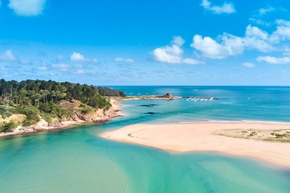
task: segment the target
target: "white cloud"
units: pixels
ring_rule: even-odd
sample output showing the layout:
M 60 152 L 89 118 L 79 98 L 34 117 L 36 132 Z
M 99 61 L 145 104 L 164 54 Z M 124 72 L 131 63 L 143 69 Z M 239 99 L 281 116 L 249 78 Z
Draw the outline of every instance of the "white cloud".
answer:
M 172 44 L 174 44 L 178 46 L 182 46 L 185 42 L 185 40 L 180 36 L 174 36 L 172 42 Z
M 283 20 L 276 20 L 276 29 L 273 33 L 269 33 L 257 27 L 250 25 L 246 26 L 245 35 L 241 37 L 225 33 L 217 37 L 217 39 L 213 39 L 210 37 L 203 37 L 197 34 L 193 37 L 193 41 L 191 45 L 194 49 L 201 53 L 205 58 L 220 59 L 227 58 L 227 57 L 243 53 L 246 50 L 254 50 L 265 53 L 275 51 L 286 52 L 287 45 L 289 45 L 290 37 L 290 22 Z
M 283 55 L 290 56 L 290 47 L 288 46 L 284 46 L 283 49 Z
M 290 57 L 281 57 L 281 58 L 269 56 L 259 56 L 256 60 L 260 62 L 264 62 L 272 64 L 290 64 Z
M 189 58 L 183 58 L 183 50 L 180 46 L 184 44 L 185 41 L 179 36 L 173 37 L 173 40 L 171 41 L 172 45 L 170 46 L 166 46 L 154 49 L 152 53 L 154 56 L 156 61 L 165 63 L 176 64 L 198 64 L 202 62 L 200 61 Z
M 264 27 L 269 27 L 273 25 L 274 23 L 273 21 L 269 20 L 269 17 L 272 17 L 276 15 L 276 13 L 279 13 L 280 16 L 278 17 L 282 18 L 284 17 L 280 15 L 282 14 L 284 15 L 286 14 L 287 16 L 287 10 L 281 7 L 273 7 L 268 5 L 262 8 L 261 8 L 254 14 L 248 19 L 253 22 L 254 22 L 259 25 L 266 26 Z
M 85 57 L 85 56 L 78 52 L 73 52 L 70 57 L 70 59 L 72 62 L 89 63 L 95 64 L 99 62 L 98 61 L 97 59 L 90 59 Z
M 276 22 L 277 28 L 275 32 L 274 31 L 270 37 L 270 41 L 274 43 L 280 43 L 281 41 L 285 41 L 290 40 L 290 21 L 280 20 L 276 20 Z
M 16 14 L 22 16 L 36 16 L 42 13 L 43 10 L 45 5 L 46 0 L 9 0 L 9 8 L 13 9 Z
M 203 63 L 201 61 L 190 58 L 186 58 L 182 60 L 182 63 L 187 64 L 198 64 Z
M 250 68 L 254 68 L 256 65 L 252 63 L 246 62 L 242 64 L 244 67 Z
M 85 72 L 82 65 L 78 64 L 79 65 L 75 65 L 74 68 L 73 73 L 78 74 L 85 74 Z
M 70 55 L 70 60 L 74 62 L 86 62 L 90 60 L 86 58 L 85 57 L 85 56 L 77 52 L 73 52 L 71 56 Z
M 248 26 L 247 26 L 244 39 L 244 46 L 249 49 L 255 49 L 262 52 L 267 52 L 274 51 L 275 49 L 272 45 L 271 41 L 270 43 L 269 41 L 269 37 L 270 35 L 266 32 L 256 27 L 250 25 Z
M 128 58 L 118 57 L 114 59 L 114 61 L 119 62 L 123 62 L 130 63 L 135 62 L 135 60 L 131 58 Z
M 211 2 L 208 1 L 210 0 L 202 0 L 201 6 L 207 10 L 208 10 L 216 14 L 228 13 L 227 14 L 235 13 L 236 11 L 233 4 L 231 3 L 225 3 L 220 6 L 213 6 L 212 7 Z
M 171 63 L 181 63 L 181 55 L 183 52 L 183 50 L 179 47 L 177 45 L 173 45 L 171 46 L 167 46 L 159 48 L 157 48 L 153 51 L 153 55 L 154 55 L 156 60 L 160 62 Z
M 266 13 L 272 12 L 276 9 L 272 8 L 274 7 L 268 6 L 267 7 L 259 9 L 259 11 L 258 11 L 260 16 L 263 15 L 268 14 Z
M 2 54 L 0 56 L 0 60 L 5 61 L 13 61 L 17 60 L 17 57 L 13 54 L 11 50 L 7 50 Z
M 271 26 L 271 23 L 269 22 L 267 22 L 261 19 L 252 17 L 248 19 L 253 22 L 254 22 L 259 25 L 261 25 L 267 27 Z
M 201 53 L 204 57 L 214 59 L 220 59 L 227 58 L 227 57 L 241 53 L 244 51 L 243 41 L 239 38 L 234 36 L 230 36 L 226 34 L 222 35 L 224 36 L 221 36 L 222 41 L 220 43 L 209 37 L 203 37 L 200 35 L 196 35 L 193 37 L 193 41 L 191 45 L 191 47 L 192 47 Z
M 247 36 L 245 37 L 255 37 L 253 38 L 259 37 L 259 38 L 264 40 L 268 38 L 268 33 L 262 30 L 257 27 L 254 26 L 254 27 L 250 25 L 248 25 L 246 29 L 245 35 Z
M 192 47 L 199 51 L 203 54 L 203 56 L 210 58 L 221 59 L 227 57 L 227 54 L 223 46 L 216 42 L 216 41 L 209 37 L 204 37 L 204 38 L 200 35 L 195 35 L 193 38 L 193 43 L 191 44 L 191 48 Z
M 204 57 L 215 59 L 221 59 L 225 58 L 229 56 L 235 55 L 243 52 L 244 50 L 243 42 L 241 38 L 227 34 L 225 34 L 221 37 L 222 41 L 223 42 L 219 43 L 218 42 L 209 37 L 204 37 L 204 38 L 200 35 L 196 35 L 193 37 L 193 41 L 191 45 L 194 48 L 200 52 L 201 52 Z

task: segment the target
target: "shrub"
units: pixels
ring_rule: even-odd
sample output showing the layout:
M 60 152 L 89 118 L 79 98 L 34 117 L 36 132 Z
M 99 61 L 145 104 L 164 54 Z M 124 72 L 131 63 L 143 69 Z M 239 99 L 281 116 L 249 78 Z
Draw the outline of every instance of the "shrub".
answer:
M 34 107 L 30 106 L 22 106 L 18 108 L 18 112 L 22 114 L 26 115 L 26 118 L 23 123 L 23 126 L 29 126 L 35 124 L 40 121 L 39 114 L 38 110 Z
M 92 110 L 92 108 L 82 103 L 79 105 L 79 110 L 80 110 L 82 114 L 87 114 L 91 112 Z
M 8 122 L 7 124 L 7 122 L 3 122 L 0 126 L 0 132 L 9 132 L 14 131 L 12 130 L 18 126 L 12 121 Z

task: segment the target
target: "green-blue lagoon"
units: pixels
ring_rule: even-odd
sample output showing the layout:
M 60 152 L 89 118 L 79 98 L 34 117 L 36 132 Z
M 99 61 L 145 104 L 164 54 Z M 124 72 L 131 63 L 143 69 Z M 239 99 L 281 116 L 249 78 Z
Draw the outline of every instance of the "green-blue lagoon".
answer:
M 241 193 L 255 192 L 260 193 L 290 193 L 290 170 L 243 157 L 234 157 L 211 152 L 193 153 L 180 153 L 168 152 L 157 149 L 112 141 L 98 137 L 100 133 L 120 128 L 131 124 L 142 123 L 151 123 L 186 122 L 212 120 L 228 121 L 243 120 L 277 121 L 284 122 L 289 122 L 290 88 L 286 87 L 190 87 L 124 87 L 117 89 L 122 89 L 133 95 L 145 90 L 149 94 L 153 93 L 158 94 L 168 90 L 175 95 L 196 95 L 220 97 L 219 101 L 204 101 L 190 102 L 180 99 L 173 101 L 153 101 L 158 105 L 148 108 L 139 105 L 153 103 L 146 101 L 124 101 L 122 109 L 126 115 L 100 125 L 85 125 L 72 128 L 26 136 L 18 136 L 0 140 L 0 192 L 7 193 L 58 193 L 88 192 L 109 193 Z M 148 111 L 158 112 L 153 115 L 147 114 Z

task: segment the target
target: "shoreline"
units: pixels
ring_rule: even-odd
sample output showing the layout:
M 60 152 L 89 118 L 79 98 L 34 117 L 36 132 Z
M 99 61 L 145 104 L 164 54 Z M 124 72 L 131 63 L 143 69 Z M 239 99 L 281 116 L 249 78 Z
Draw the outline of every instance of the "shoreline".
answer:
M 280 123 L 258 122 L 250 121 L 252 122 L 197 122 L 189 123 L 167 124 L 139 124 L 127 126 L 114 131 L 106 132 L 101 134 L 101 137 L 111 140 L 128 143 L 136 144 L 160 149 L 171 152 L 212 152 L 235 156 L 240 156 L 261 161 L 290 169 L 290 143 L 260 140 L 226 136 L 231 131 L 239 128 L 238 132 L 242 133 L 246 131 L 261 131 L 261 135 L 272 130 L 290 130 L 290 123 Z M 215 132 L 220 132 L 223 131 L 225 135 L 213 134 Z
M 51 126 L 45 127 L 35 128 L 32 126 L 25 127 L 21 127 L 15 131 L 6 133 L 0 133 L 0 139 L 3 138 L 8 138 L 16 136 L 37 134 L 37 133 L 53 131 L 65 129 L 68 129 L 76 126 L 85 124 L 89 124 L 89 122 L 84 122 L 70 121 L 67 121 L 59 123 L 60 126 Z
M 16 128 L 11 132 L 4 133 L 0 133 L 0 139 L 3 138 L 7 138 L 20 135 L 27 135 L 34 134 L 47 131 L 52 131 L 64 129 L 73 127 L 81 125 L 92 124 L 98 124 L 106 122 L 112 120 L 112 119 L 117 117 L 124 116 L 124 115 L 121 110 L 121 104 L 122 100 L 111 98 L 110 101 L 111 99 L 112 108 L 108 111 L 108 115 L 104 115 L 100 117 L 98 117 L 98 121 L 92 122 L 94 121 L 84 121 L 80 120 L 76 121 L 64 121 L 52 126 L 43 126 L 47 124 L 48 123 L 43 120 L 34 125 L 25 127 L 21 126 L 19 126 Z

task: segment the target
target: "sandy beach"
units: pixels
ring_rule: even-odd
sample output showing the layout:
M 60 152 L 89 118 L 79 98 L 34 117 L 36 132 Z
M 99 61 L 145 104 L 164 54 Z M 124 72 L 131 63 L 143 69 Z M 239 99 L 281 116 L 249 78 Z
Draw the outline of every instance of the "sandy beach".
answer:
M 290 168 L 290 143 L 279 141 L 283 138 L 276 133 L 283 131 L 287 139 L 289 136 L 290 124 L 282 123 L 258 122 L 197 122 L 195 123 L 184 123 L 159 125 L 143 124 L 138 124 L 125 127 L 114 131 L 103 133 L 101 137 L 122 142 L 131 143 L 148 146 L 170 151 L 184 152 L 195 151 L 207 151 L 224 153 L 232 155 L 248 157 L 261 160 L 284 167 Z

